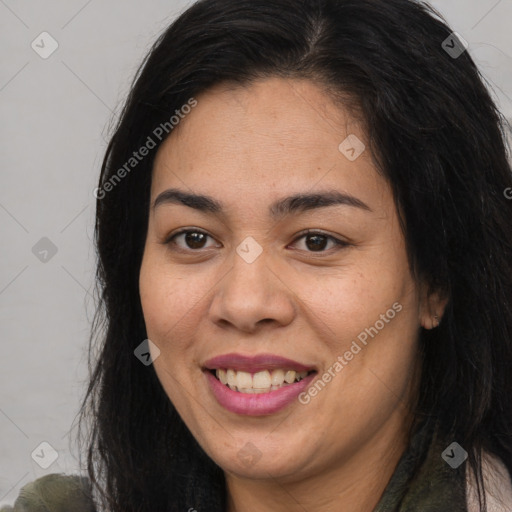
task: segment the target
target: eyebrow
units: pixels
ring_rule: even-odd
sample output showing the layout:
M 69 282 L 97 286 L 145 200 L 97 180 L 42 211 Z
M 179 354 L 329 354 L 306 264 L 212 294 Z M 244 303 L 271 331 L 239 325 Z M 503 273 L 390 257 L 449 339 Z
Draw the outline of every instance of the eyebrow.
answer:
M 362 209 L 371 212 L 372 210 L 369 206 L 359 199 L 351 195 L 334 190 L 312 193 L 302 193 L 280 199 L 273 203 L 269 209 L 269 213 L 272 218 L 279 218 L 287 216 L 294 213 L 301 213 L 310 210 L 339 205 L 344 205 Z M 219 201 L 209 196 L 190 193 L 185 192 L 175 188 L 171 188 L 159 194 L 153 204 L 153 210 L 164 204 L 181 204 L 199 211 L 213 214 L 219 216 L 223 214 L 224 210 L 223 204 Z

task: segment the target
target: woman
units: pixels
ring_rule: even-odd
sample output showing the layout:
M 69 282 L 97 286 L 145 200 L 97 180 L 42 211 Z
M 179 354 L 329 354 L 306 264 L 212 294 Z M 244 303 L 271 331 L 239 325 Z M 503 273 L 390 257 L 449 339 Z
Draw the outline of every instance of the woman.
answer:
M 512 205 L 505 193 L 512 181 L 500 116 L 462 42 L 428 6 L 407 0 L 202 0 L 182 14 L 157 41 L 140 70 L 107 151 L 97 190 L 98 279 L 102 302 L 96 322 L 100 351 L 82 410 L 82 421 L 93 419 L 87 442 L 89 475 L 98 511 L 311 511 L 504 511 L 512 509 L 512 379 L 509 367 L 512 362 Z M 73 481 L 76 490 L 61 500 L 70 508 L 88 486 Z M 31 495 L 41 497 L 48 485 Z

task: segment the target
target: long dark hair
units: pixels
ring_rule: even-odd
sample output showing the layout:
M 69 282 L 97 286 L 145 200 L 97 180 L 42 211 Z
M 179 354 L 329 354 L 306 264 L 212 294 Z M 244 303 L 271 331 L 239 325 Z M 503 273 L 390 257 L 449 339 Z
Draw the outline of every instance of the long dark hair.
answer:
M 358 112 L 364 125 L 375 164 L 391 185 L 407 243 L 409 261 L 413 274 L 450 298 L 440 326 L 432 331 L 421 330 L 422 378 L 415 416 L 435 425 L 469 452 L 469 462 L 478 479 L 479 496 L 483 488 L 481 457 L 483 449 L 499 457 L 512 475 L 512 203 L 503 192 L 512 186 L 512 176 L 505 139 L 505 125 L 469 53 L 451 39 L 449 47 L 461 50 L 457 56 L 442 44 L 453 32 L 428 4 L 404 0 L 200 0 L 184 12 L 157 40 L 138 72 L 106 152 L 97 191 L 96 243 L 99 257 L 97 272 L 99 303 L 91 337 L 89 365 L 92 376 L 81 409 L 79 437 L 87 444 L 87 468 L 98 495 L 112 512 L 224 509 L 226 503 L 224 473 L 199 447 L 167 397 L 152 367 L 143 365 L 133 352 L 147 337 L 139 295 L 138 280 L 147 229 L 152 165 L 160 143 L 173 128 L 169 118 L 195 97 L 222 81 L 248 85 L 254 80 L 272 76 L 310 79 L 327 87 L 328 92 Z M 144 158 L 129 160 L 142 146 L 151 147 Z M 84 422 L 92 422 L 83 436 Z

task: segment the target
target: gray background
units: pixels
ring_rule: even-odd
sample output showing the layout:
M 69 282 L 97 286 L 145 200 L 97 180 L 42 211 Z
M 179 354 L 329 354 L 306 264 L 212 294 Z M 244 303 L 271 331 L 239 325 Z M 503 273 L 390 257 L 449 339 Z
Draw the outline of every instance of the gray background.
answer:
M 2 354 L 0 361 L 0 505 L 13 502 L 22 486 L 33 479 L 54 472 L 78 473 L 77 453 L 70 439 L 76 432 L 74 421 L 87 377 L 86 350 L 94 303 L 92 297 L 95 255 L 92 243 L 94 210 L 93 192 L 111 126 L 139 63 L 155 38 L 191 1 L 147 0 L 143 2 L 76 0 L 65 2 L 0 0 L 1 66 L 0 70 L 1 154 L 0 219 L 2 238 L 2 264 L 0 270 L 0 320 L 2 340 Z M 503 112 L 512 119 L 512 0 L 438 0 L 431 3 L 442 12 L 455 30 L 469 42 L 469 49 L 491 86 Z M 44 60 L 30 47 L 33 40 L 41 46 L 39 35 L 46 30 L 58 43 L 58 50 Z M 44 446 L 31 455 L 41 442 L 48 442 L 59 457 L 45 470 L 36 461 L 49 461 L 53 452 Z M 58 249 L 54 256 L 45 241 L 39 242 L 45 236 Z

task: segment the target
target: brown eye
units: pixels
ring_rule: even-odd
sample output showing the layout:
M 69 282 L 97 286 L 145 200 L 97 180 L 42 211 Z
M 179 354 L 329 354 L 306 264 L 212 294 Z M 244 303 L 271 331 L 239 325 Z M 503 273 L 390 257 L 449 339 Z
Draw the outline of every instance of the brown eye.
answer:
M 332 236 L 319 232 L 307 232 L 295 240 L 297 241 L 302 239 L 306 240 L 305 241 L 306 252 L 326 252 L 325 250 L 329 242 L 333 242 L 334 247 L 341 248 L 348 246 L 349 244 Z
M 189 247 L 195 249 L 203 248 L 205 241 L 207 236 L 205 234 L 197 232 L 189 232 L 185 234 L 185 242 L 188 246 Z
M 325 248 L 328 242 L 328 238 L 326 236 L 320 235 L 307 235 L 306 238 L 306 245 L 310 250 L 314 251 L 326 249 Z
M 183 230 L 168 238 L 165 242 L 167 244 L 171 244 L 178 245 L 181 249 L 188 250 L 186 249 L 195 250 L 204 249 L 205 247 L 206 240 L 211 237 L 207 234 L 201 231 L 197 230 Z M 176 241 L 179 237 L 183 237 L 184 242 L 185 246 L 176 243 Z

